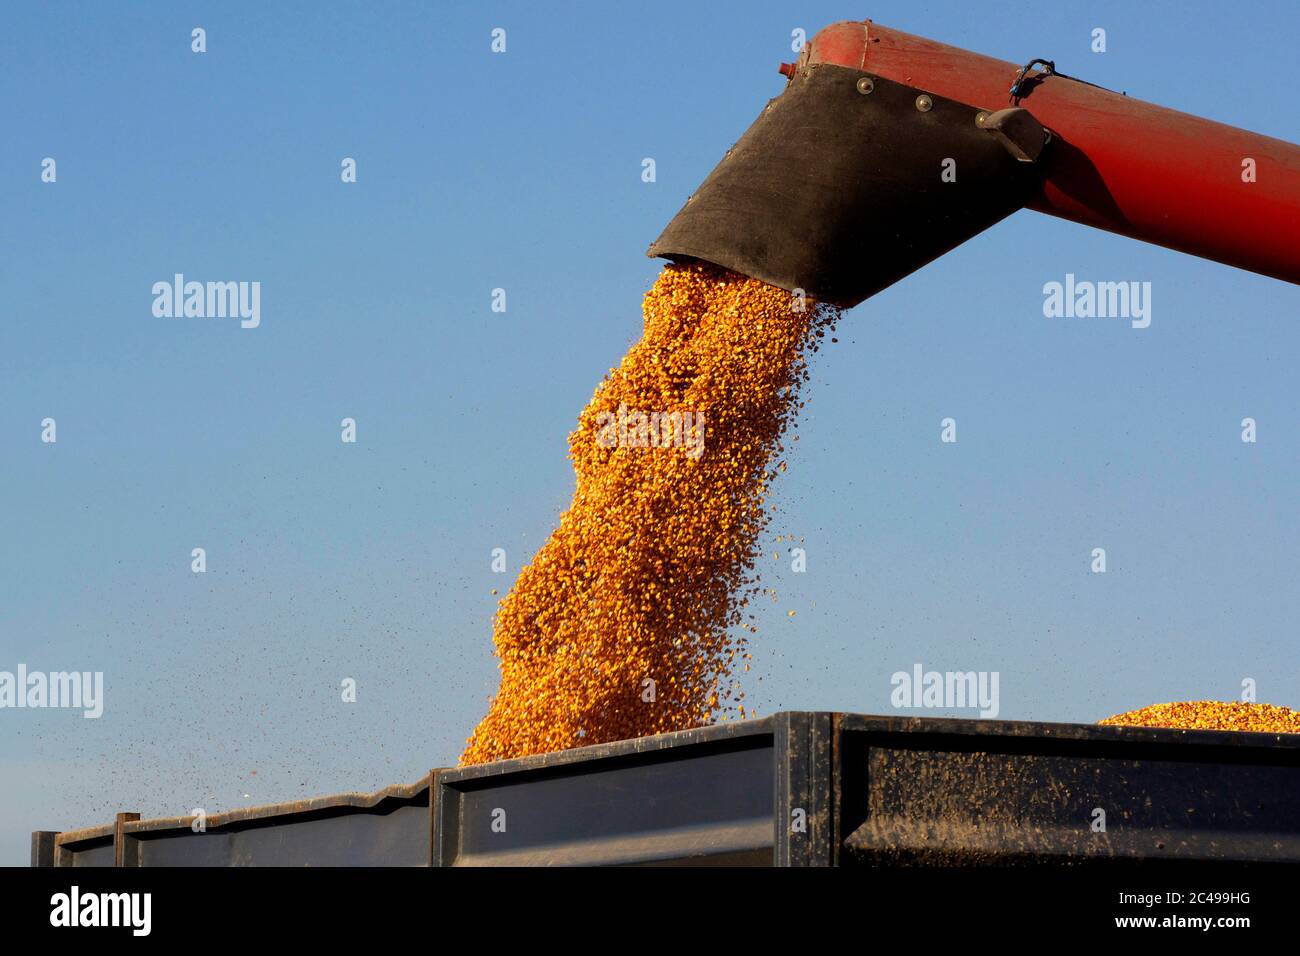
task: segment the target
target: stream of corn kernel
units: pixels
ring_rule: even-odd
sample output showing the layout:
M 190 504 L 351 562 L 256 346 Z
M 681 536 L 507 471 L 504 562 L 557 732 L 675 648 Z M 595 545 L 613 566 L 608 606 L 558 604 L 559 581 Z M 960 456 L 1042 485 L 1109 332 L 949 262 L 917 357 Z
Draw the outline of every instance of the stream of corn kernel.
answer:
M 696 727 L 747 713 L 737 677 L 749 667 L 747 603 L 756 591 L 754 568 L 760 534 L 771 516 L 764 500 L 774 477 L 785 468 L 783 440 L 800 405 L 800 389 L 808 377 L 807 360 L 839 316 L 838 310 L 804 301 L 777 287 L 711 266 L 667 264 L 643 301 L 644 335 L 596 389 L 568 442 L 577 481 L 574 497 L 549 538 L 498 606 L 493 629 L 501 683 L 486 715 L 468 739 L 460 764 L 465 765 Z

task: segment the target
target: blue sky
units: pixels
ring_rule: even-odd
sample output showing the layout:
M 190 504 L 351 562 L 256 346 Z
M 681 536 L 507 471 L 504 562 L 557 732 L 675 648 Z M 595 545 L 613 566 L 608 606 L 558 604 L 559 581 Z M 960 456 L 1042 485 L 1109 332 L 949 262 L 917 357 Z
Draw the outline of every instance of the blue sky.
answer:
M 489 642 L 495 599 L 544 539 L 573 490 L 566 437 L 599 378 L 639 335 L 639 300 L 659 269 L 644 249 L 781 84 L 792 31 L 860 17 L 1016 62 L 1051 57 L 1063 71 L 1141 98 L 1296 142 L 1300 115 L 1286 106 L 1300 16 L 1292 3 L 1064 3 L 1021 9 L 978 3 L 662 3 L 8 3 L 0 17 L 5 146 L 0 152 L 0 535 L 0 669 L 103 670 L 108 698 L 99 721 L 66 711 L 0 711 L 0 863 L 25 864 L 29 831 L 106 823 L 118 809 L 164 816 L 402 783 L 454 760 L 497 683 Z M 759 708 L 890 712 L 890 674 L 913 666 L 1000 672 L 1001 718 L 1085 722 L 1156 701 L 1238 697 L 1242 678 L 1255 678 L 1261 701 L 1300 706 L 1294 631 L 1300 616 L 1294 362 L 1300 289 L 1024 211 L 851 312 L 816 364 L 797 455 L 777 490 L 777 533 L 805 538 L 807 574 L 766 558 L 760 566 L 780 600 L 764 608 L 747 697 Z M 261 282 L 262 325 L 153 317 L 151 285 L 174 275 Z M 1152 283 L 1153 324 L 1043 318 L 1041 286 L 1065 276 Z M 958 443 L 939 443 L 941 418 L 958 420 Z M 1092 548 L 1107 548 L 1108 573 L 1089 573 Z M 1258 444 L 1239 441 L 1244 416 L 1259 421 Z M 358 182 L 340 183 L 341 158 L 357 159 Z M 358 702 L 340 702 L 341 678 L 358 680 Z M 358 421 L 358 442 L 339 441 L 341 418 Z M 507 53 L 489 52 L 492 28 L 507 29 Z M 507 549 L 508 574 L 490 572 L 494 547 Z M 193 27 L 206 28 L 208 53 L 190 52 Z M 43 418 L 57 419 L 57 444 L 39 441 Z M 1088 49 L 1095 26 L 1108 30 L 1105 55 Z M 57 183 L 40 182 L 42 158 L 57 159 Z M 206 548 L 208 572 L 190 572 L 192 548 Z M 490 311 L 494 287 L 507 289 L 507 313 Z M 657 182 L 641 182 L 642 158 L 656 159 Z

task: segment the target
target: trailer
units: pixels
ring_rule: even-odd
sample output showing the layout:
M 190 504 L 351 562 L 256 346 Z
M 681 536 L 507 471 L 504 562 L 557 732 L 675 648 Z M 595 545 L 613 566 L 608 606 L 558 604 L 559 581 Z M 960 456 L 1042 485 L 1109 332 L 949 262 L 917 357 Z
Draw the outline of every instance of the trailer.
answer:
M 69 867 L 720 865 L 760 866 L 1095 865 L 1149 861 L 1300 863 L 1300 735 L 1289 735 L 784 711 L 765 718 L 430 773 L 412 785 L 193 817 L 141 819 L 138 813 L 119 813 L 112 824 L 67 832 L 39 831 L 32 836 L 32 865 Z

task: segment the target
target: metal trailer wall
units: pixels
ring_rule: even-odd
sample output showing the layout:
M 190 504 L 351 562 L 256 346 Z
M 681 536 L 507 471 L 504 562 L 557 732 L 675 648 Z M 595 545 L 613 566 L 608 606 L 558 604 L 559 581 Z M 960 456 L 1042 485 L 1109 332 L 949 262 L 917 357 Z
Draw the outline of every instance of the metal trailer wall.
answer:
M 1098 863 L 1148 860 L 1300 863 L 1300 736 L 799 712 L 453 770 L 435 770 L 417 784 L 208 816 L 204 832 L 196 832 L 189 817 L 146 820 L 125 812 L 111 825 L 69 832 L 37 831 L 32 837 L 33 866 L 415 866 L 685 864 L 805 866 L 952 863 Z

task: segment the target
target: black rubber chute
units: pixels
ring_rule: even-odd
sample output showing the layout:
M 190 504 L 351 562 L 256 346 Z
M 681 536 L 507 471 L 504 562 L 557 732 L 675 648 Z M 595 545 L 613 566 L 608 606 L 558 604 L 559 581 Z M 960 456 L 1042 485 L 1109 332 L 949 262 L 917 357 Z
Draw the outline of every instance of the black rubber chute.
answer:
M 805 66 L 732 148 L 649 249 L 649 256 L 710 262 L 792 291 L 801 289 L 811 298 L 844 306 L 854 306 L 1021 208 L 1042 187 L 1038 163 L 1019 161 L 993 133 L 980 127 L 981 110 L 857 70 L 826 64 Z

